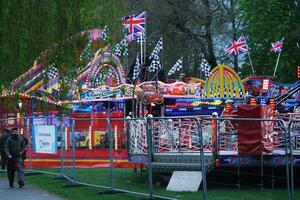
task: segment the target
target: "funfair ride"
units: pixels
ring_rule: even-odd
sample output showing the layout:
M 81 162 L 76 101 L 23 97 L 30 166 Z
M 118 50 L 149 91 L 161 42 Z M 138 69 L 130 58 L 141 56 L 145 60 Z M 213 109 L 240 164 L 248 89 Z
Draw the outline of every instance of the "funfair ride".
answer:
M 102 41 L 100 37 L 102 30 L 94 29 L 80 33 L 78 37 L 88 36 L 87 40 L 92 41 L 93 49 L 93 58 L 85 65 L 76 68 L 76 77 L 73 81 L 74 85 L 69 92 L 69 100 L 59 101 L 61 85 L 65 72 L 63 68 L 54 64 L 47 65 L 47 52 L 43 53 L 34 63 L 34 67 L 21 76 L 12 83 L 11 91 L 17 91 L 22 96 L 43 94 L 49 104 L 66 105 L 71 107 L 72 112 L 62 120 L 59 115 L 59 107 L 46 117 L 42 112 L 28 112 L 27 116 L 31 117 L 29 128 L 37 124 L 53 124 L 60 125 L 60 132 L 58 141 L 65 140 L 65 151 L 66 159 L 71 159 L 71 140 L 70 133 L 73 119 L 74 126 L 76 149 L 76 166 L 109 166 L 108 154 L 109 144 L 108 129 L 112 128 L 114 135 L 114 166 L 129 167 L 134 163 L 143 163 L 147 151 L 145 123 L 138 119 L 128 122 L 123 119 L 130 115 L 135 110 L 138 117 L 143 118 L 150 114 L 154 117 L 152 121 L 154 126 L 152 135 L 155 149 L 154 159 L 159 162 L 172 160 L 174 155 L 177 160 L 181 158 L 183 163 L 187 158 L 192 159 L 194 163 L 199 163 L 199 141 L 197 120 L 216 114 L 220 117 L 238 117 L 238 106 L 243 103 L 254 104 L 269 105 L 272 109 L 270 115 L 274 116 L 276 107 L 281 112 L 280 106 L 286 108 L 299 107 L 300 94 L 298 90 L 299 84 L 290 85 L 277 83 L 266 77 L 252 77 L 242 80 L 230 66 L 220 65 L 212 69 L 210 77 L 206 81 L 188 77 L 185 82 L 164 83 L 160 81 L 147 81 L 139 83 L 135 86 L 127 82 L 126 74 L 128 74 L 119 57 L 113 54 L 107 43 Z M 229 120 L 216 123 L 210 116 L 208 120 L 203 121 L 203 138 L 208 161 L 214 165 L 217 159 L 220 165 L 229 166 L 237 164 L 238 146 L 238 125 Z M 54 155 L 39 154 L 31 152 L 33 166 L 60 166 L 60 154 Z M 281 127 L 269 133 L 276 140 L 275 147 L 282 148 L 282 133 Z M 279 104 L 275 107 L 274 99 L 285 94 L 290 89 L 293 93 L 284 100 L 285 105 Z M 252 164 L 256 161 L 245 158 L 245 164 Z M 188 153 L 184 156 L 179 157 L 175 153 Z M 137 102 L 132 109 L 133 98 Z M 278 157 L 270 157 L 270 162 Z M 26 136 L 31 136 L 29 130 Z M 191 168 L 196 165 L 186 165 Z M 4 99 L 8 96 L 2 95 Z M 278 135 L 277 139 L 274 135 Z

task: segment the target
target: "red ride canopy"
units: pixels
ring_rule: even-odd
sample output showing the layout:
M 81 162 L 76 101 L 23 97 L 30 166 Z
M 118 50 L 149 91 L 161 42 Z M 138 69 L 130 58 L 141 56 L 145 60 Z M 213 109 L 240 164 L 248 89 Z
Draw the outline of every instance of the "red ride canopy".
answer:
M 270 121 L 246 121 L 238 120 L 238 153 L 242 155 L 259 155 L 265 152 L 268 153 L 272 152 L 273 148 L 272 141 L 271 142 L 274 122 Z M 253 118 L 272 119 L 272 106 L 268 105 L 255 105 L 241 104 L 238 108 L 238 118 Z

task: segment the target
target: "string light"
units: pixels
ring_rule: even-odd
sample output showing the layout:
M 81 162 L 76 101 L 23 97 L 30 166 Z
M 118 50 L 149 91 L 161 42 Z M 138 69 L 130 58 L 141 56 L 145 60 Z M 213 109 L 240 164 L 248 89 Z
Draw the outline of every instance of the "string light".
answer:
M 89 149 L 92 149 L 92 128 L 93 127 L 89 126 L 89 136 L 88 134 L 89 138 Z
M 118 150 L 118 139 L 117 126 L 114 126 L 115 132 L 114 130 L 115 134 L 115 150 Z

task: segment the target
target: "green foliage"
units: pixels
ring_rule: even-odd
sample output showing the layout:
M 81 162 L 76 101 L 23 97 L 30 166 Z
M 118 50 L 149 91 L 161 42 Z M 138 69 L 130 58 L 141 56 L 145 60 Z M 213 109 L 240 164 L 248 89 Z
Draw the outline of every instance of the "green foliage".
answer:
M 297 7 L 294 0 L 254 0 L 250 1 L 246 0 L 240 0 L 240 5 L 244 13 L 246 24 L 244 31 L 245 35 L 247 35 L 249 39 L 248 43 L 251 48 L 251 55 L 254 67 L 257 75 L 272 75 L 276 64 L 277 54 L 269 51 L 272 42 L 279 40 L 283 37 L 285 38 L 284 45 L 276 74 L 278 81 L 287 82 L 292 82 L 296 80 L 296 68 L 300 63 L 300 56 L 299 58 L 300 49 L 296 49 L 296 41 L 299 41 L 300 35 L 300 4 Z M 244 75 L 250 74 L 250 66 L 248 62 L 243 68 Z
M 198 74 L 197 69 L 199 65 L 199 53 L 203 52 L 211 65 L 229 60 L 227 55 L 224 55 L 223 47 L 232 36 L 237 37 L 242 31 L 247 36 L 255 69 L 258 75 L 272 75 L 276 62 L 277 55 L 269 51 L 270 43 L 285 37 L 285 42 L 277 73 L 278 81 L 293 82 L 296 78 L 296 66 L 300 64 L 300 48 L 296 49 L 296 42 L 299 43 L 300 33 L 300 4 L 296 5 L 294 0 L 233 0 L 211 1 L 147 0 L 138 1 L 128 0 L 103 0 L 99 1 L 91 0 L 70 0 L 58 1 L 46 0 L 42 1 L 10 0 L 1 0 L 0 5 L 0 84 L 8 87 L 11 82 L 30 68 L 37 57 L 48 60 L 48 64 L 55 63 L 59 70 L 65 72 L 72 69 L 73 64 L 79 67 L 84 66 L 86 62 L 79 62 L 79 56 L 87 41 L 79 41 L 74 36 L 78 35 L 81 31 L 93 28 L 103 28 L 106 24 L 108 27 L 109 41 L 102 42 L 97 45 L 93 44 L 93 52 L 107 44 L 117 44 L 123 37 L 121 19 L 126 15 L 147 10 L 147 51 L 150 53 L 160 36 L 164 36 L 164 56 L 163 64 L 166 71 L 182 54 L 184 58 L 184 70 L 188 76 Z M 246 76 L 250 74 L 249 62 L 243 65 L 243 75 Z M 129 52 L 139 51 L 134 41 L 129 46 Z M 135 53 L 130 54 L 128 63 L 134 63 Z M 41 52 L 46 50 L 50 49 L 46 57 L 41 56 Z M 245 20 L 240 20 L 242 15 Z M 232 32 L 231 27 L 236 27 Z M 221 39 L 223 43 L 218 43 Z
M 11 0 L 2 0 L 0 3 L 0 12 L 1 16 L 0 21 L 0 85 L 4 84 L 6 87 L 16 78 L 21 74 L 25 72 L 32 66 L 35 59 L 45 50 L 51 48 L 55 48 L 57 53 L 49 55 L 49 64 L 55 63 L 59 66 L 69 67 L 78 62 L 78 54 L 81 53 L 77 48 L 76 41 L 72 42 L 67 42 L 70 37 L 80 33 L 81 31 L 93 28 L 103 28 L 106 23 L 109 27 L 112 40 L 121 36 L 122 25 L 120 23 L 121 17 L 125 12 L 125 1 L 120 2 L 117 0 L 112 1 L 110 0 L 99 1 L 89 0 L 85 1 L 77 0 L 54 1 L 50 0 L 41 1 Z

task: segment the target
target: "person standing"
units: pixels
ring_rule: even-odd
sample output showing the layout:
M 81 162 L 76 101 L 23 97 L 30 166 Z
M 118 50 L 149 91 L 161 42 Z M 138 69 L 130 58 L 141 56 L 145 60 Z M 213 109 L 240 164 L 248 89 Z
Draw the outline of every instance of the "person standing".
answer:
M 19 135 L 23 138 L 23 142 L 25 146 L 25 149 L 22 155 L 22 159 L 23 165 L 24 166 L 26 165 L 24 164 L 26 159 L 26 146 L 27 146 L 29 142 L 28 138 L 21 134 Z
M 0 145 L 1 161 L 1 169 L 4 170 L 7 163 L 8 158 L 5 152 L 4 148 L 6 140 L 9 138 L 10 134 L 10 130 L 6 128 L 5 128 L 2 135 L 0 139 Z
M 8 158 L 7 167 L 7 174 L 9 182 L 9 185 L 11 188 L 14 187 L 14 179 L 15 171 L 19 172 L 18 173 L 19 184 L 19 188 L 21 188 L 25 185 L 24 180 L 25 176 L 24 173 L 24 169 L 23 160 L 22 156 L 25 151 L 25 144 L 24 139 L 20 134 L 19 136 L 19 132 L 17 128 L 13 128 L 12 131 L 11 135 L 7 140 L 5 144 L 5 152 Z

